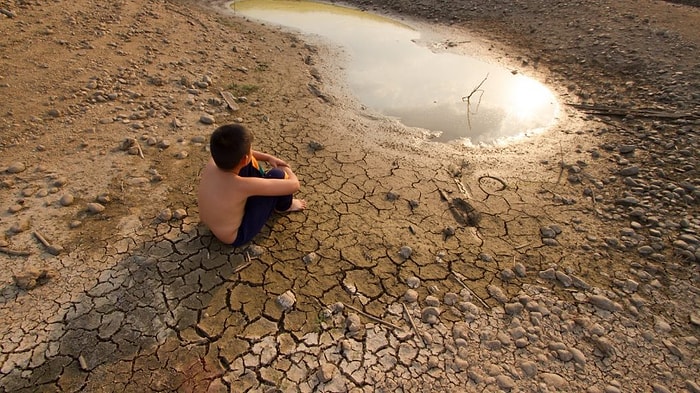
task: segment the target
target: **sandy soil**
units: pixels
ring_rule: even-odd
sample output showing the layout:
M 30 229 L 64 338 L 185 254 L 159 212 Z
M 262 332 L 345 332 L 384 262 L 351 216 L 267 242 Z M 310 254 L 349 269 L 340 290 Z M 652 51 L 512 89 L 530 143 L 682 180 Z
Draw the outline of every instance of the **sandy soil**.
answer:
M 551 84 L 564 104 L 561 124 L 547 133 L 509 147 L 474 148 L 437 144 L 416 132 L 363 110 L 334 78 L 343 66 L 332 62 L 333 50 L 270 26 L 262 26 L 232 15 L 223 2 L 121 0 L 61 2 L 7 0 L 0 2 L 0 95 L 0 229 L 0 391 L 182 391 L 375 391 L 468 390 L 575 391 L 698 391 L 700 320 L 698 126 L 700 115 L 700 11 L 695 7 L 658 1 L 468 1 L 403 0 L 346 2 L 423 26 L 430 25 L 452 51 L 484 51 L 507 66 Z M 257 148 L 289 161 L 301 179 L 309 209 L 303 214 L 276 217 L 250 248 L 231 250 L 198 224 L 196 202 L 197 175 L 207 157 L 208 134 L 219 124 L 235 121 L 248 125 L 256 133 Z M 338 344 L 368 352 L 382 325 L 365 314 L 409 327 L 399 306 L 414 288 L 420 301 L 408 303 L 418 326 L 412 337 L 395 335 L 393 362 L 364 360 L 362 376 L 336 356 Z M 453 292 L 484 309 L 462 339 L 476 343 L 467 355 L 447 345 L 470 312 L 443 301 Z M 520 304 L 531 344 L 490 346 L 497 332 L 513 332 L 513 304 Z M 365 324 L 357 337 L 350 316 L 330 308 L 339 302 L 359 308 Z M 580 349 L 588 360 L 574 364 L 549 344 L 554 340 Z M 428 295 L 441 298 L 440 323 L 426 317 Z M 433 334 L 433 353 L 421 353 L 417 330 Z M 296 298 L 292 309 L 280 308 L 279 296 L 290 291 Z M 238 97 L 235 110 L 228 107 L 220 92 Z M 539 374 L 531 375 L 525 359 L 539 363 Z M 544 312 L 527 299 L 536 298 L 554 312 Z M 406 361 L 403 343 L 418 354 Z M 274 360 L 261 361 L 269 347 L 274 349 Z

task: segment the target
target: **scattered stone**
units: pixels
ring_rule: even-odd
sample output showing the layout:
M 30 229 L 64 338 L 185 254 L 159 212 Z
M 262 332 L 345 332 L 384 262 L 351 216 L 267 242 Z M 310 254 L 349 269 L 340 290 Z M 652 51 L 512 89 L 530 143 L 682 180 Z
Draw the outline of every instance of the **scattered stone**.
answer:
M 92 202 L 94 203 L 88 203 L 87 206 L 87 211 L 90 213 L 95 214 L 103 212 L 105 210 L 105 206 L 99 203 Z
M 71 194 L 64 194 L 60 199 L 59 203 L 64 207 L 69 206 L 73 204 L 75 199 L 73 195 Z
M 23 163 L 19 162 L 13 162 L 6 168 L 6 172 L 11 174 L 15 174 L 20 173 L 26 170 L 26 166 Z
M 422 310 L 421 315 L 421 319 L 424 323 L 432 325 L 436 324 L 439 320 L 440 310 L 436 307 L 426 307 Z
M 406 278 L 406 285 L 410 288 L 414 289 L 419 287 L 421 282 L 421 280 L 417 277 L 413 276 Z
M 440 304 L 440 302 L 438 298 L 432 295 L 428 295 L 425 299 L 425 304 L 428 306 L 434 307 L 438 307 Z
M 317 374 L 319 381 L 323 383 L 327 383 L 331 381 L 336 374 L 338 370 L 334 364 L 330 363 L 325 363 L 320 366 Z
M 495 285 L 491 284 L 487 286 L 487 290 L 490 295 L 495 299 L 501 303 L 506 303 L 508 300 L 508 298 L 500 287 L 499 287 Z
M 186 210 L 182 208 L 180 208 L 173 211 L 172 217 L 177 220 L 181 220 L 189 216 Z
M 389 201 L 395 201 L 399 199 L 399 194 L 393 191 L 389 191 L 386 195 L 386 199 Z
M 166 208 L 166 209 L 161 210 L 158 215 L 157 218 L 160 222 L 167 222 L 169 221 L 173 218 L 173 214 L 171 209 L 170 208 Z
M 320 257 L 317 253 L 313 252 L 310 253 L 305 255 L 302 259 L 303 261 L 306 265 L 318 263 L 320 261 Z
M 593 305 L 597 307 L 608 311 L 615 312 L 621 311 L 623 309 L 621 305 L 617 303 L 602 295 L 592 295 L 588 297 L 588 302 Z
M 310 141 L 308 145 L 311 150 L 314 151 L 319 151 L 324 149 L 326 147 L 321 143 L 317 141 L 313 140 L 311 141 Z
M 409 259 L 412 255 L 413 251 L 411 247 L 407 246 L 402 246 L 399 251 L 399 255 L 404 259 Z
M 413 303 L 417 301 L 418 299 L 418 292 L 413 289 L 409 289 L 405 292 L 404 297 L 404 301 L 408 303 Z
M 200 117 L 199 121 L 203 124 L 207 125 L 211 125 L 215 123 L 215 119 L 212 115 L 206 114 Z
M 30 268 L 21 273 L 12 277 L 16 286 L 24 290 L 30 290 L 38 286 L 46 284 L 49 280 L 58 276 L 58 272 L 53 269 L 42 269 Z
M 568 386 L 568 382 L 564 378 L 557 374 L 551 373 L 541 373 L 539 376 L 547 386 L 553 387 L 559 390 L 566 388 Z
M 288 310 L 293 307 L 296 301 L 296 298 L 294 294 L 290 289 L 277 297 L 277 304 L 284 310 Z

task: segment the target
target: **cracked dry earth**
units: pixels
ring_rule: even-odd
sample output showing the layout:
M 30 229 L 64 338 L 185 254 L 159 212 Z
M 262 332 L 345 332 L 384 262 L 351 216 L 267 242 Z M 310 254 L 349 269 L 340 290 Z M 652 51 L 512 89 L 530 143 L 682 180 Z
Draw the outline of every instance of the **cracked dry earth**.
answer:
M 657 111 L 683 114 L 677 117 L 583 115 L 565 106 L 562 124 L 548 133 L 509 147 L 478 149 L 432 143 L 419 134 L 365 112 L 330 78 L 342 69 L 324 60 L 334 56 L 331 48 L 237 18 L 216 5 L 168 1 L 2 1 L 0 91 L 2 95 L 0 257 L 0 392 L 150 391 L 215 392 L 478 391 L 699 392 L 698 186 L 697 85 L 697 38 L 666 26 L 668 15 L 697 20 L 697 8 L 658 2 L 590 2 L 602 7 L 583 14 L 611 31 L 591 34 L 555 17 L 544 44 L 511 35 L 512 42 L 529 45 L 541 68 L 519 58 L 521 72 L 542 75 L 544 66 L 553 67 L 547 81 L 564 86 L 563 101 L 624 99 L 626 107 L 644 106 L 652 96 Z M 207 158 L 207 137 L 217 124 L 242 121 L 256 133 L 256 147 L 289 161 L 303 183 L 301 194 L 310 204 L 305 213 L 276 216 L 249 247 L 233 249 L 218 242 L 198 221 L 196 207 L 197 174 Z M 496 0 L 488 7 L 469 1 L 442 12 L 424 2 L 386 2 L 392 11 L 434 20 L 475 20 L 474 27 L 501 39 L 510 35 L 487 19 L 494 13 L 506 23 L 541 22 L 552 11 L 581 21 L 577 4 L 530 0 L 517 13 Z M 599 65 L 596 40 L 633 43 L 635 79 Z M 645 54 L 647 31 L 662 31 L 661 59 Z M 661 17 L 637 24 L 652 5 Z M 612 63 L 624 65 L 625 53 L 611 51 Z M 226 91 L 238 99 L 230 109 L 220 92 Z M 491 44 L 504 63 L 514 56 Z M 660 64 L 667 70 L 654 79 L 652 69 Z M 567 63 L 567 56 L 597 61 Z M 558 51 L 548 51 L 554 38 L 560 39 Z

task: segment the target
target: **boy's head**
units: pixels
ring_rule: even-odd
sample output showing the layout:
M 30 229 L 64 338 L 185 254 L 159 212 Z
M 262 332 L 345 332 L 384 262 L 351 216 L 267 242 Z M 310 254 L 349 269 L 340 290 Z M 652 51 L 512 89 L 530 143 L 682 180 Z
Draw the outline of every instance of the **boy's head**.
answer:
M 223 170 L 230 170 L 235 168 L 247 154 L 249 154 L 252 146 L 253 136 L 244 126 L 237 124 L 230 124 L 218 127 L 212 134 L 210 142 L 210 149 L 212 157 L 217 167 Z

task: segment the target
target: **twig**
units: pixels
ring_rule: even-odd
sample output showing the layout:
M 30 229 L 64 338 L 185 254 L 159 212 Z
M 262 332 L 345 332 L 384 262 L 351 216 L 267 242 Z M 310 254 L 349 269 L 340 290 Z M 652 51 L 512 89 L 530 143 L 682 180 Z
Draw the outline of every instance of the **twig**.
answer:
M 514 247 L 515 250 L 518 250 L 523 248 L 531 244 L 529 243 L 531 242 L 527 242 L 525 243 Z
M 479 90 L 488 77 L 488 72 L 486 76 L 467 96 L 462 97 L 462 101 L 467 103 L 467 114 L 468 126 L 471 131 L 471 123 L 470 116 L 471 112 L 470 108 L 471 104 L 471 96 L 477 92 L 481 92 L 477 106 L 477 112 L 483 95 L 483 90 Z
M 32 254 L 28 251 L 14 250 L 7 247 L 0 247 L 0 252 L 13 256 L 28 256 Z
M 559 165 L 560 163 L 560 170 L 559 175 L 557 180 L 557 184 L 559 184 L 562 178 L 566 165 L 564 158 L 563 148 L 561 142 L 560 143 L 560 151 L 561 159 Z
M 139 156 L 143 159 L 145 159 L 142 148 L 141 147 L 138 141 L 134 138 L 134 142 L 136 147 L 138 151 Z
M 641 117 L 664 119 L 680 119 L 684 118 L 689 119 L 697 119 L 698 115 L 691 113 L 686 113 L 668 112 L 651 109 L 643 109 L 623 108 L 598 105 L 591 105 L 567 103 L 567 105 L 591 114 L 594 114 L 610 116 L 620 116 L 622 117 L 630 115 Z
M 252 262 L 247 262 L 249 263 L 245 263 L 235 268 L 232 273 L 234 274 L 239 272 L 246 268 L 252 264 Z
M 391 327 L 395 329 L 401 330 L 402 328 L 396 325 L 381 319 L 365 312 L 353 306 L 348 304 L 344 304 L 345 307 L 354 311 L 374 321 L 389 327 Z
M 415 333 L 419 338 L 424 347 L 427 347 L 423 337 L 418 330 L 411 315 L 410 315 L 409 311 L 407 307 L 404 303 L 402 303 L 403 309 L 406 315 L 411 326 Z
M 33 234 L 47 249 L 48 252 L 53 255 L 58 255 L 65 250 L 59 245 L 53 245 L 47 241 L 45 237 L 40 233 L 36 230 Z
M 451 273 L 456 280 L 475 297 L 479 300 L 482 305 L 490 309 L 490 306 L 480 297 L 470 288 L 467 286 L 457 274 L 459 274 L 455 272 L 451 272 Z

